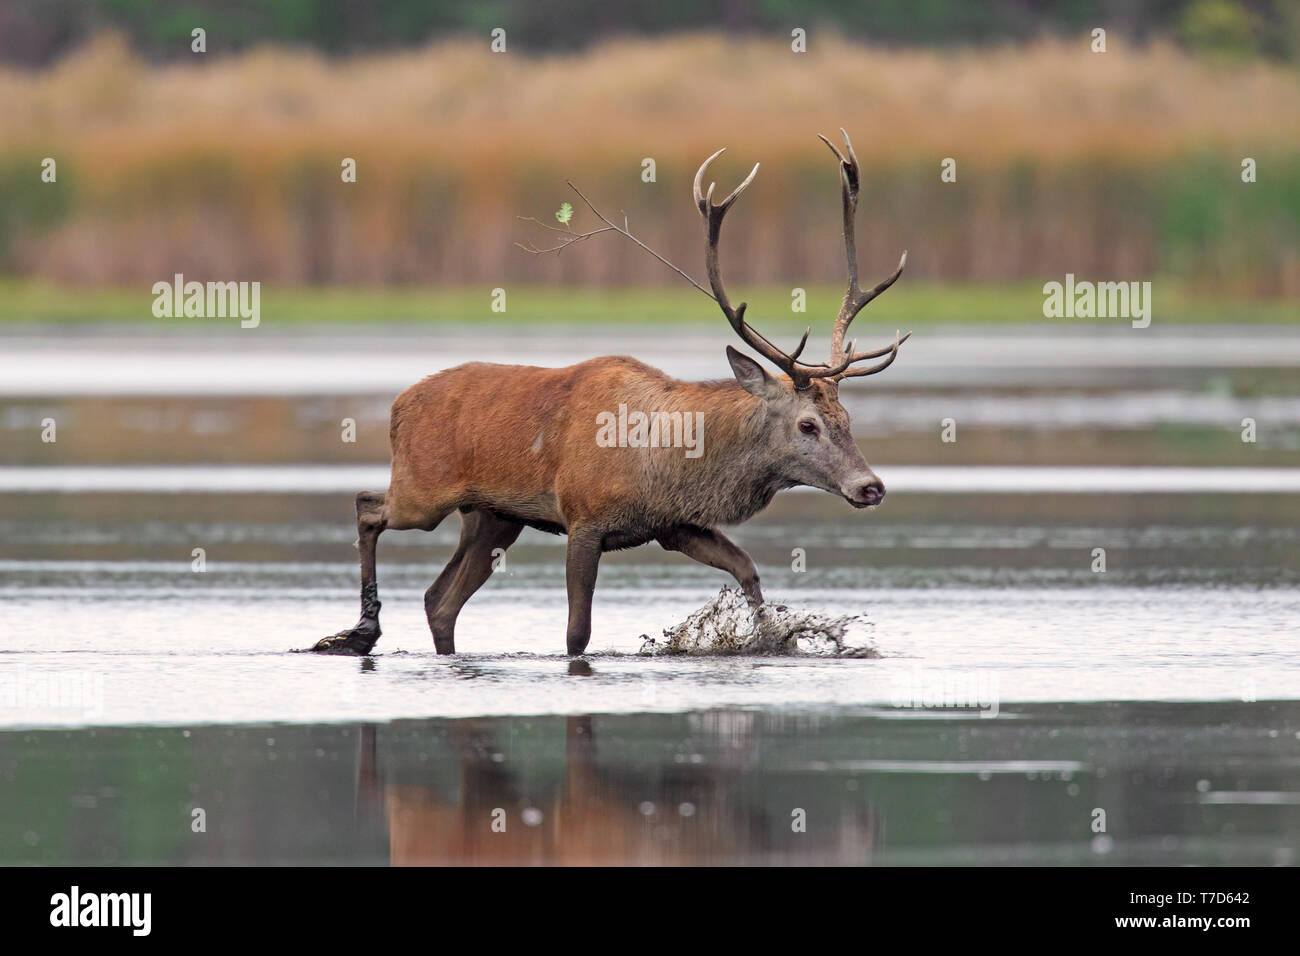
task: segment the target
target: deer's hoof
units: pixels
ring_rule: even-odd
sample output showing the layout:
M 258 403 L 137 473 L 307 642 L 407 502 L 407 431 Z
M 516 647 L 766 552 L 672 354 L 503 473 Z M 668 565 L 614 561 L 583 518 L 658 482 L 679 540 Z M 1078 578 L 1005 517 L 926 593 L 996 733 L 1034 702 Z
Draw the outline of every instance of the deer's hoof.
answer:
M 359 656 L 368 655 L 379 638 L 378 629 L 366 630 L 356 628 L 320 639 L 311 649 L 314 653 Z

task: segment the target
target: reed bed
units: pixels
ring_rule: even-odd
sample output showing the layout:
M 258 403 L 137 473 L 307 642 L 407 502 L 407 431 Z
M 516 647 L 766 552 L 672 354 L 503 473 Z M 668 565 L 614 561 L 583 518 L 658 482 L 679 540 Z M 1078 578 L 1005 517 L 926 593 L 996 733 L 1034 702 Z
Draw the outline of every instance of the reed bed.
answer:
M 671 274 L 617 237 L 604 236 L 545 260 L 524 254 L 514 243 L 544 238 L 518 216 L 549 218 L 562 201 L 575 202 L 577 230 L 595 224 L 563 181 L 570 177 L 609 215 L 627 215 L 637 233 L 689 270 L 699 272 L 700 229 L 688 192 L 695 165 L 722 144 L 730 148 L 715 170 L 721 185 L 740 180 L 755 159 L 764 163 L 759 178 L 727 223 L 725 269 L 736 282 L 826 283 L 841 275 L 835 163 L 814 135 L 849 128 L 866 174 L 858 239 L 865 271 L 884 273 L 907 247 L 913 276 L 943 281 L 999 281 L 1075 275 L 1118 280 L 1170 275 L 1235 294 L 1275 296 L 1300 294 L 1300 84 L 1295 68 L 1281 63 L 1202 61 L 1163 44 L 1090 53 L 1086 39 L 964 51 L 884 50 L 813 35 L 808 54 L 793 54 L 784 42 L 684 34 L 667 40 L 610 42 L 572 55 L 492 54 L 483 41 L 444 42 L 413 51 L 339 60 L 279 48 L 161 67 L 146 66 L 117 37 L 105 36 L 45 72 L 0 71 L 0 266 L 11 275 L 93 285 L 151 282 L 173 275 L 302 284 L 502 285 L 512 281 L 616 285 L 676 282 Z M 58 184 L 39 183 L 40 160 L 58 159 Z M 1241 183 L 1241 160 L 1258 161 L 1258 183 Z M 957 183 L 939 181 L 944 157 L 957 159 Z M 357 160 L 358 182 L 340 181 L 342 158 Z M 640 178 L 646 157 L 656 163 L 656 183 Z

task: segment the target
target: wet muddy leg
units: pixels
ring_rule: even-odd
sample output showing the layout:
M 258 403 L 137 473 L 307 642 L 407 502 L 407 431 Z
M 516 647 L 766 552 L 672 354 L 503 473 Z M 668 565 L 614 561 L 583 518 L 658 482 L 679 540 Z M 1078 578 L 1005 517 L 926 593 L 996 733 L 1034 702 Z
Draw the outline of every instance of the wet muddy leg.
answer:
M 361 590 L 360 594 L 361 612 L 358 622 L 354 627 L 322 639 L 312 648 L 321 653 L 361 655 L 368 654 L 381 635 L 379 620 L 380 603 L 377 592 L 376 553 L 377 539 L 387 526 L 383 515 L 384 493 L 360 492 L 356 498 L 358 529 L 357 545 L 360 555 Z

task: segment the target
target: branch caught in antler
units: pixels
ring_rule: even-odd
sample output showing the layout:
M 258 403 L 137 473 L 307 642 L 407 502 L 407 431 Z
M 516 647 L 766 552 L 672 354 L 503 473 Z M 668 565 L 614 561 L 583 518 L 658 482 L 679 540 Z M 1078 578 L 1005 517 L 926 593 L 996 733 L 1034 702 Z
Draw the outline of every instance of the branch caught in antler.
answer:
M 602 233 L 613 231 L 630 240 L 659 261 L 671 269 L 700 291 L 711 298 L 715 297 L 689 275 L 652 249 L 630 232 L 626 218 L 622 227 L 605 217 L 583 193 L 570 181 L 566 180 L 566 184 L 577 194 L 597 218 L 604 222 L 605 226 L 583 233 L 574 233 L 570 230 L 559 228 L 540 221 L 534 217 L 518 217 L 523 221 L 530 221 L 546 229 L 560 234 L 562 238 L 556 246 L 544 249 L 539 249 L 531 244 L 515 243 L 519 248 L 536 255 L 540 255 L 552 252 L 559 253 L 569 246 Z

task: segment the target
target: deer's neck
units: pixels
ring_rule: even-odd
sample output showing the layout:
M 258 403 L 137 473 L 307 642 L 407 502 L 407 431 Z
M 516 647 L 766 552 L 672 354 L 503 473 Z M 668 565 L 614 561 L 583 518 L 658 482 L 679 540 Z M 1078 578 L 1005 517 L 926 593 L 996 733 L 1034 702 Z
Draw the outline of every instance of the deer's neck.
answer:
M 699 446 L 696 450 L 672 449 L 676 454 L 665 456 L 661 453 L 648 458 L 651 479 L 649 486 L 663 510 L 662 520 L 708 527 L 741 523 L 767 506 L 778 491 L 790 485 L 779 477 L 777 456 L 773 454 L 769 433 L 770 425 L 760 400 L 741 389 L 735 382 L 687 383 L 676 387 L 663 397 L 671 400 L 670 409 L 693 415 L 697 425 Z

